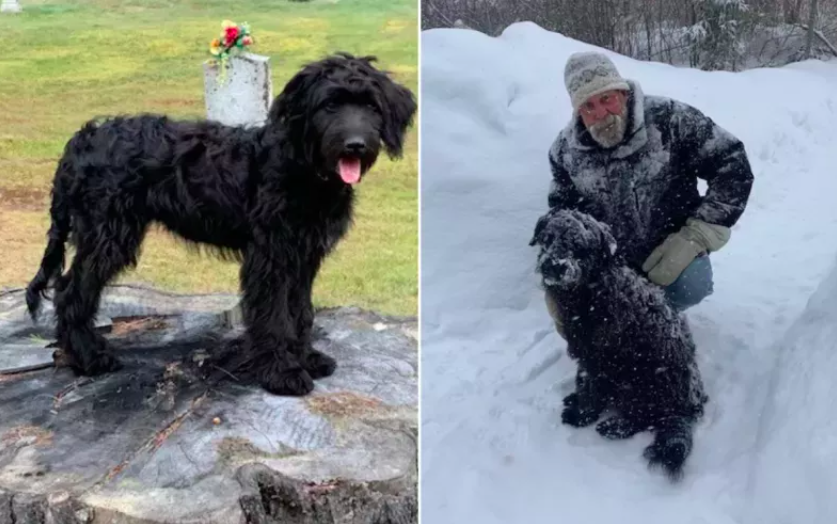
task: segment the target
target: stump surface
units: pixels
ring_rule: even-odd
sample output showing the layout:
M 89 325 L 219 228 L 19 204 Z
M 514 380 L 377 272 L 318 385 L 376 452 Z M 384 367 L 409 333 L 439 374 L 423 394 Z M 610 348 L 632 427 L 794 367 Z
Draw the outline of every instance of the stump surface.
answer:
M 315 347 L 339 361 L 335 375 L 317 381 L 313 394 L 300 398 L 274 396 L 255 386 L 237 383 L 234 376 L 220 382 L 205 381 L 207 357 L 242 330 L 229 316 L 239 299 L 234 295 L 180 296 L 129 286 L 110 287 L 102 303 L 99 324 L 124 366 L 120 371 L 96 378 L 76 377 L 71 370 L 53 364 L 52 306 L 47 299 L 39 326 L 26 317 L 23 291 L 0 292 L 0 523 L 160 523 L 167 522 L 260 523 L 417 523 L 417 339 L 415 320 L 388 318 L 354 308 L 318 311 Z

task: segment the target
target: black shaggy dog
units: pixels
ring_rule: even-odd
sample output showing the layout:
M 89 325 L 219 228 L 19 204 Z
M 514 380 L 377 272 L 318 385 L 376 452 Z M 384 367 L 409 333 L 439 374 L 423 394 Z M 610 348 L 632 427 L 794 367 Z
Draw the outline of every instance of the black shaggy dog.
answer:
M 377 161 L 382 145 L 393 159 L 401 156 L 404 137 L 418 107 L 411 92 L 371 65 L 375 57 L 355 57 L 342 53 L 305 66 L 287 84 L 271 106 L 266 124 L 257 128 L 229 127 L 212 121 L 176 121 L 160 115 L 145 115 L 87 122 L 67 143 L 53 182 L 48 242 L 39 272 L 26 289 L 29 313 L 36 319 L 40 300 L 50 282 L 55 280 L 56 336 L 71 366 L 80 375 L 98 375 L 121 367 L 101 336 L 92 329 L 103 287 L 123 270 L 136 265 L 140 247 L 149 225 L 156 222 L 190 243 L 207 246 L 241 261 L 240 279 L 246 336 L 235 360 L 238 372 L 254 377 L 268 391 L 283 395 L 305 395 L 315 387 L 312 380 L 332 374 L 337 364 L 332 358 L 312 348 L 312 285 L 322 261 L 351 226 L 354 187 Z M 68 273 L 63 274 L 64 243 L 70 239 L 77 251 Z
M 608 226 L 583 213 L 558 209 L 539 218 L 531 244 L 539 246 L 538 268 L 547 291 L 560 307 L 565 324 L 569 355 L 578 362 L 575 391 L 564 399 L 563 422 L 576 427 L 587 426 L 597 421 L 606 409 L 611 408 L 616 413 L 598 424 L 596 430 L 606 438 L 624 439 L 645 430 L 652 430 L 656 437 L 644 454 L 651 466 L 661 465 L 673 480 L 681 478 L 683 465 L 691 450 L 693 426 L 702 415 L 707 400 L 695 358 L 695 348 L 689 328 L 685 321 L 668 302 L 663 292 L 624 263 Z

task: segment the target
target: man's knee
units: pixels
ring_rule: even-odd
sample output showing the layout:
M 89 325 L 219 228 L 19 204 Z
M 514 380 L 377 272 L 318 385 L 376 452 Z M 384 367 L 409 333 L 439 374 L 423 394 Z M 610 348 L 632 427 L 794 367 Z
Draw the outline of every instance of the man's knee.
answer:
M 695 259 L 672 284 L 665 289 L 666 294 L 670 301 L 681 311 L 696 305 L 713 293 L 713 273 L 711 264 L 708 256 L 702 256 Z

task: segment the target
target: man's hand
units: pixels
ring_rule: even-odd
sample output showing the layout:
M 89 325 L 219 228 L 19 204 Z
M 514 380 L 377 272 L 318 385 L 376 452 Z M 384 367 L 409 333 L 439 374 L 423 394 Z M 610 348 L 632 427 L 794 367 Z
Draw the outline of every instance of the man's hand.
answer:
M 694 219 L 688 219 L 686 225 L 677 232 L 670 235 L 654 250 L 644 263 L 642 268 L 652 282 L 664 287 L 672 284 L 698 255 L 718 251 L 729 241 L 731 230 L 728 228 Z

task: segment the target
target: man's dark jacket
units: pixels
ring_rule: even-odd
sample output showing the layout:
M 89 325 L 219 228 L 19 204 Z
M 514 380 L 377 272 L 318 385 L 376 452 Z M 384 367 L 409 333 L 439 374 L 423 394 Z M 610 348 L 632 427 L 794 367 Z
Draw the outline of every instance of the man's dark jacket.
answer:
M 680 229 L 690 217 L 731 228 L 745 210 L 753 182 L 753 174 L 742 143 L 698 110 L 686 104 L 663 97 L 645 96 L 637 82 L 629 81 L 631 88 L 626 136 L 621 144 L 612 149 L 603 149 L 591 138 L 578 117 L 562 131 L 551 147 L 549 155 L 553 179 L 548 199 L 549 207 L 579 209 L 610 225 L 621 250 L 630 264 L 639 269 L 648 255 L 670 234 Z M 707 180 L 708 189 L 704 197 L 698 191 L 698 178 Z

